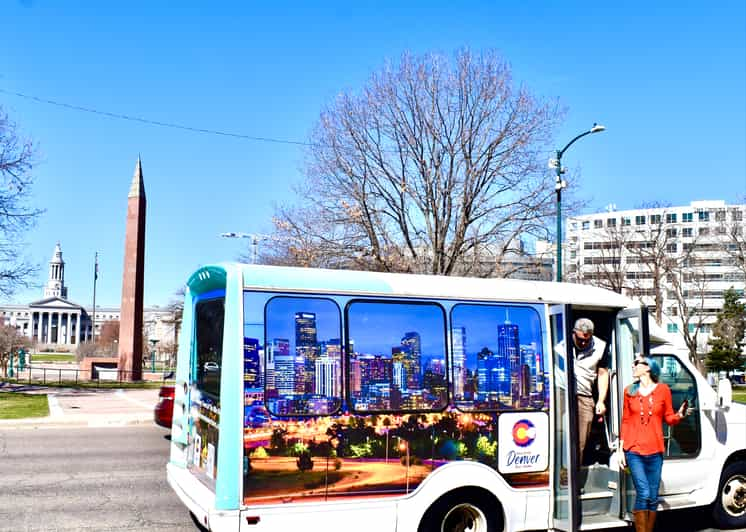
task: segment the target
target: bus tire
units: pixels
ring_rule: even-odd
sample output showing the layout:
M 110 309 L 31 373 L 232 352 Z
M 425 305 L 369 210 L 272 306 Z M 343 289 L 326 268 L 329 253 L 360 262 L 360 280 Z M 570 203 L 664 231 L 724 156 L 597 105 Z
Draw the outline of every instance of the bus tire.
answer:
M 746 528 L 746 461 L 737 461 L 726 466 L 723 471 L 717 496 L 713 508 L 713 517 L 717 525 L 721 528 Z
M 425 513 L 418 528 L 418 532 L 499 532 L 503 531 L 501 506 L 495 497 L 484 489 L 478 488 L 462 488 L 445 494 L 434 502 Z

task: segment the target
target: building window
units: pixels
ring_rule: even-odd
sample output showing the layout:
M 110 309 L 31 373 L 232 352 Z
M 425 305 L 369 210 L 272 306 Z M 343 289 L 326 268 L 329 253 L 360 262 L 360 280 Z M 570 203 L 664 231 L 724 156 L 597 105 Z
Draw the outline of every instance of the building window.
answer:
M 638 225 L 644 225 L 646 222 L 646 217 L 643 215 L 637 215 L 635 218 L 635 224 Z
M 577 255 L 577 252 L 573 250 L 573 251 L 570 252 L 570 257 L 571 259 L 575 259 Z
M 693 229 L 691 228 L 683 228 L 682 231 L 682 237 L 692 237 L 693 235 Z
M 732 213 L 732 220 L 735 221 L 742 221 L 743 219 L 743 213 L 741 210 L 735 209 L 731 211 Z
M 677 214 L 675 213 L 670 213 L 666 214 L 666 223 L 677 223 Z
M 727 232 L 727 230 L 725 226 L 718 226 L 716 229 L 717 234 L 720 235 L 725 235 Z
M 571 229 L 572 231 L 576 231 L 578 227 L 578 226 L 577 222 L 572 222 L 571 225 Z
M 699 227 L 699 236 L 708 236 L 709 234 L 709 228 L 705 227 L 701 227 L 700 229 Z
M 608 218 L 607 221 L 607 227 L 616 227 L 617 222 L 616 218 Z
M 706 222 L 710 220 L 710 215 L 709 211 L 699 211 L 698 216 L 698 220 L 702 222 Z
M 689 323 L 688 325 L 688 329 L 690 333 L 694 333 L 696 329 L 696 325 L 692 323 Z
M 661 224 L 661 215 L 659 214 L 655 214 L 657 215 L 651 215 L 650 218 L 650 223 L 656 225 Z
M 677 333 L 678 331 L 678 325 L 676 324 L 669 323 L 667 326 L 667 332 L 670 333 Z
M 687 223 L 692 222 L 693 220 L 693 213 L 683 213 L 682 216 L 682 222 Z
M 631 225 L 631 221 L 630 217 L 622 217 L 621 220 L 621 225 L 623 226 L 627 226 Z
M 602 228 L 603 226 L 603 221 L 599 219 L 595 220 L 594 221 L 594 228 Z
M 588 230 L 590 227 L 590 222 L 588 221 L 583 221 L 582 224 L 582 230 Z
M 719 211 L 715 211 L 715 220 L 720 222 L 724 222 L 726 219 L 726 212 L 723 210 L 717 210 Z
M 670 228 L 666 230 L 666 237 L 671 238 L 675 238 L 677 235 L 677 229 L 675 228 Z
M 677 244 L 675 243 L 668 243 L 666 247 L 666 251 L 670 253 L 676 253 L 677 251 Z

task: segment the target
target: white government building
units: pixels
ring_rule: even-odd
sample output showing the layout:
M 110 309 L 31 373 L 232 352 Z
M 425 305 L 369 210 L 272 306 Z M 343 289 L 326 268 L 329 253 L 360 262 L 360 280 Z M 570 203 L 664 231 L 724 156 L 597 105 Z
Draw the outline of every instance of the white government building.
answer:
M 723 308 L 723 291 L 733 286 L 743 297 L 746 281 L 743 260 L 746 205 L 715 201 L 693 201 L 688 206 L 657 207 L 620 211 L 611 208 L 607 211 L 568 219 L 563 272 L 564 280 L 602 286 L 614 289 L 614 285 L 627 295 L 639 299 L 654 312 L 655 298 L 654 277 L 658 270 L 662 299 L 662 325 L 670 334 L 681 334 L 684 325 L 677 297 L 684 297 L 689 309 L 693 309 L 695 316 L 686 324 L 690 333 L 698 326 L 698 351 L 707 352 L 707 342 L 717 313 Z M 673 285 L 674 278 L 652 265 L 653 261 L 678 263 L 677 287 Z
M 43 292 L 43 299 L 24 305 L 0 304 L 0 317 L 4 324 L 16 327 L 24 336 L 31 338 L 38 350 L 49 347 L 73 351 L 80 343 L 89 342 L 100 335 L 102 324 L 108 321 L 120 321 L 120 309 L 115 307 L 105 307 L 96 305 L 95 322 L 95 331 L 92 330 L 93 322 L 92 306 L 85 307 L 68 299 L 68 290 L 64 283 L 65 264 L 59 242 L 55 246 L 52 258 L 49 263 L 49 276 Z M 177 333 L 174 314 L 171 310 L 157 307 L 143 308 L 143 325 L 146 338 L 158 340 L 159 345 L 175 342 Z

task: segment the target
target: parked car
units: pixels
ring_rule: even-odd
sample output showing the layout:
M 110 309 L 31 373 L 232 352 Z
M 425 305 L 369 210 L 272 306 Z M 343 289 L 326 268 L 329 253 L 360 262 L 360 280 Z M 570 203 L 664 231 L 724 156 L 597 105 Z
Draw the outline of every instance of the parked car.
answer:
M 175 390 L 174 385 L 165 385 L 160 387 L 159 396 L 159 400 L 154 409 L 154 420 L 156 424 L 170 429 L 172 424 L 173 410 L 173 405 Z

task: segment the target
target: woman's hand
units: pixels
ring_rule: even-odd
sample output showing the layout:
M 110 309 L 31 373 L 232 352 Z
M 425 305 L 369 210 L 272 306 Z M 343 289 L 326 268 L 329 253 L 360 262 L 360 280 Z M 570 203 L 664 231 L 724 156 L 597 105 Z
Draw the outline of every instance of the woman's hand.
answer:
M 682 419 L 686 417 L 688 413 L 688 401 L 685 400 L 681 405 L 678 411 L 677 412 L 680 418 Z

